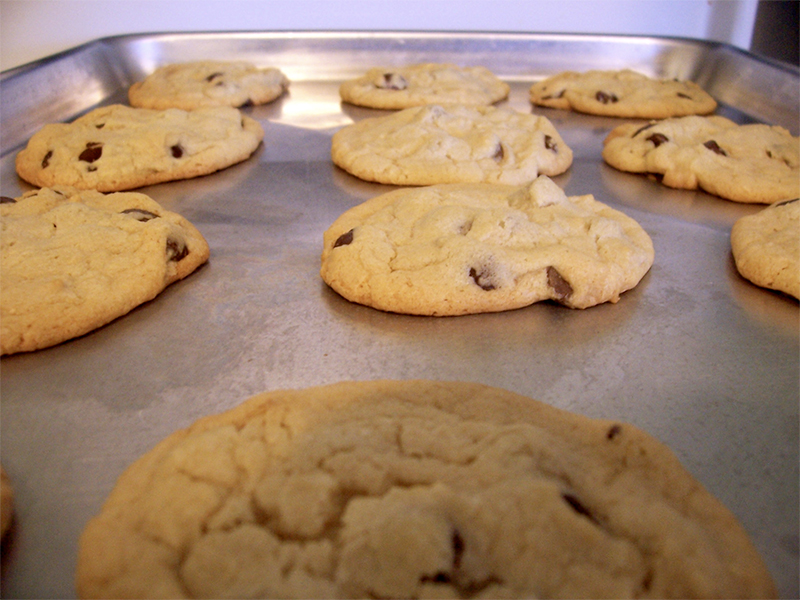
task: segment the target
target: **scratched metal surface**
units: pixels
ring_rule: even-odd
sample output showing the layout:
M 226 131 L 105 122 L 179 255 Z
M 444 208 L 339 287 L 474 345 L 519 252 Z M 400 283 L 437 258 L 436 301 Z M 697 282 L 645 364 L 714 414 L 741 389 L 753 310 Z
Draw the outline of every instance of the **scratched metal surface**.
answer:
M 619 120 L 531 108 L 526 91 L 532 81 L 559 70 L 631 67 L 652 75 L 696 79 L 722 103 L 719 112 L 740 122 L 761 121 L 783 125 L 798 135 L 798 71 L 723 45 L 659 38 L 519 34 L 323 33 L 277 33 L 137 35 L 103 39 L 2 75 L 0 192 L 11 197 L 30 188 L 14 175 L 13 156 L 30 134 L 49 121 L 66 121 L 99 104 L 125 101 L 126 87 L 161 63 L 209 57 L 245 59 L 282 68 L 292 81 L 289 94 L 270 105 L 245 109 L 267 130 L 264 143 L 250 160 L 207 177 L 144 188 L 159 203 L 188 217 L 209 240 L 211 262 L 146 305 L 91 334 L 47 350 L 3 358 L 0 364 L 0 457 L 15 486 L 18 517 L 2 548 L 2 594 L 6 597 L 73 597 L 77 538 L 124 468 L 166 435 L 204 415 L 224 410 L 265 389 L 304 387 L 349 379 L 414 378 L 471 380 L 506 388 L 572 411 L 633 422 L 670 445 L 691 472 L 737 515 L 762 553 L 784 597 L 798 597 L 798 411 L 800 363 L 798 302 L 752 285 L 737 276 L 730 253 L 729 234 L 733 221 L 760 208 L 727 202 L 700 192 L 669 190 L 645 178 L 612 170 L 599 158 L 603 137 Z M 378 112 L 344 105 L 338 99 L 338 83 L 376 64 L 389 65 L 420 61 L 484 64 L 512 85 L 511 96 L 503 105 L 548 116 L 574 151 L 574 166 L 555 180 L 571 195 L 589 193 L 638 220 L 655 241 L 656 262 L 640 284 L 617 302 L 577 312 L 548 302 L 504 313 L 436 319 L 389 314 L 348 303 L 327 288 L 318 276 L 322 233 L 342 211 L 391 188 L 359 181 L 334 167 L 329 158 L 331 136 L 339 127 Z

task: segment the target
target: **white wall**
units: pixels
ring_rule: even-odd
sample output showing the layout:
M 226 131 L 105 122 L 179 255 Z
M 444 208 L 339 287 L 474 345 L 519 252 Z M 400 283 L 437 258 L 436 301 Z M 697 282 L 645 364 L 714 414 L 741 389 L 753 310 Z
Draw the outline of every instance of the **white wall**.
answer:
M 727 42 L 745 49 L 749 48 L 758 0 L 0 0 L 0 70 L 5 70 L 98 38 L 120 34 L 173 31 L 289 30 L 394 30 L 598 33 L 676 36 Z

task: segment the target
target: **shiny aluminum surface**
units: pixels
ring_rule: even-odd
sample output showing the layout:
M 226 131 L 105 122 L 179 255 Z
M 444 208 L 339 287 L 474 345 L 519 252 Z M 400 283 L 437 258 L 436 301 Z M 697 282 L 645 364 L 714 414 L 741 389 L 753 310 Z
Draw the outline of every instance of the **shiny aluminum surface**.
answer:
M 666 189 L 647 178 L 615 171 L 601 161 L 602 139 L 620 120 L 531 107 L 526 93 L 531 82 L 557 70 L 631 67 L 657 76 L 693 78 L 723 103 L 718 112 L 740 122 L 761 121 L 780 124 L 798 134 L 798 71 L 719 44 L 655 38 L 508 34 L 282 33 L 142 35 L 105 39 L 2 75 L 0 193 L 13 197 L 30 188 L 14 175 L 13 158 L 22 143 L 45 122 L 70 119 L 100 103 L 125 102 L 126 87 L 161 63 L 202 58 L 242 58 L 281 68 L 293 80 L 288 94 L 270 105 L 244 109 L 265 126 L 265 141 L 250 160 L 210 176 L 142 189 L 167 208 L 183 214 L 203 232 L 211 247 L 211 262 L 146 305 L 90 334 L 47 350 L 3 358 L 0 364 L 0 458 L 15 486 L 18 518 L 2 549 L 3 597 L 73 597 L 77 540 L 124 468 L 168 434 L 202 416 L 226 410 L 258 392 L 362 379 L 417 378 L 476 381 L 512 390 L 568 410 L 632 422 L 668 444 L 688 469 L 739 518 L 765 559 L 784 597 L 798 597 L 798 401 L 800 397 L 800 320 L 797 300 L 752 285 L 735 273 L 728 234 L 735 220 L 762 208 L 729 202 L 698 192 Z M 512 85 L 511 97 L 500 105 L 548 116 L 575 153 L 573 167 L 555 180 L 569 195 L 589 194 L 638 220 L 655 242 L 655 264 L 639 285 L 618 301 L 577 312 L 548 302 L 505 313 L 442 318 L 394 315 L 349 303 L 327 288 L 318 275 L 322 233 L 341 212 L 392 187 L 360 181 L 331 165 L 330 138 L 340 126 L 381 112 L 340 104 L 337 84 L 371 67 L 420 61 L 484 64 Z

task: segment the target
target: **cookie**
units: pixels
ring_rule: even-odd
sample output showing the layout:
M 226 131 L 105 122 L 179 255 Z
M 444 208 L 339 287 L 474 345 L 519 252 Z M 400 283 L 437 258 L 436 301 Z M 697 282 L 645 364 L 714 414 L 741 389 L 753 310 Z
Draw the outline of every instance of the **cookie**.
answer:
M 14 510 L 13 489 L 9 477 L 0 465 L 0 539 L 2 539 L 10 528 L 13 518 Z
M 272 67 L 260 68 L 246 61 L 235 61 L 204 60 L 182 63 L 168 64 L 157 69 L 143 80 L 130 85 L 128 95 L 130 104 L 135 107 L 161 110 L 171 108 L 190 110 L 202 107 L 224 106 L 239 107 L 269 103 L 282 95 L 290 85 L 288 79 L 279 69 Z
M 735 222 L 731 231 L 731 246 L 736 268 L 742 276 L 759 286 L 780 291 L 800 299 L 800 198 L 771 205 L 755 214 L 742 217 Z
M 716 108 L 717 102 L 695 82 L 655 79 L 628 69 L 616 71 L 605 71 L 595 70 L 584 72 L 566 71 L 547 78 L 532 85 L 529 91 L 531 103 L 538 105 L 603 116 L 654 119 L 691 115 L 702 115 L 712 113 Z
M 206 417 L 166 438 L 124 471 L 101 509 L 81 534 L 77 570 L 77 593 L 83 598 L 211 597 L 313 598 L 708 597 L 764 597 L 777 595 L 765 566 L 736 518 L 687 472 L 668 448 L 630 423 L 586 418 L 504 390 L 471 383 L 422 381 L 363 381 L 261 394 L 222 414 Z
M 444 316 L 510 310 L 550 299 L 573 308 L 585 308 L 606 302 L 616 302 L 624 291 L 635 287 L 651 266 L 655 255 L 650 237 L 633 219 L 595 200 L 591 195 L 569 197 L 550 179 L 542 175 L 529 185 L 519 187 L 487 184 L 456 184 L 395 190 L 350 209 L 338 218 L 324 234 L 320 276 L 335 291 L 350 301 L 386 311 L 419 315 Z
M 180 215 L 166 210 L 146 195 L 134 192 L 122 192 L 105 195 L 92 190 L 80 191 L 66 186 L 31 191 L 16 199 L 4 197 L 0 209 L 2 232 L 0 252 L 0 343 L 3 355 L 46 348 L 92 331 L 127 313 L 137 306 L 152 299 L 172 283 L 187 276 L 208 260 L 209 247 L 200 232 Z
M 509 85 L 501 81 L 489 70 L 482 66 L 462 67 L 451 64 L 424 63 L 398 67 L 377 67 L 369 69 L 365 75 L 340 84 L 340 97 L 346 102 L 361 106 L 380 109 L 401 109 L 430 104 L 450 103 L 474 105 L 489 105 L 506 98 L 510 90 Z
M 699 189 L 732 201 L 747 203 L 771 203 L 800 196 L 800 140 L 781 127 L 762 124 L 739 125 L 721 116 L 691 116 L 652 122 L 645 125 L 629 123 L 614 128 L 605 139 L 602 155 L 606 163 L 622 171 L 653 174 L 666 186 L 683 189 Z
M 384 116 L 363 119 L 336 132 L 332 139 L 331 157 L 335 164 L 349 173 L 364 180 L 397 185 L 427 185 L 443 183 L 492 183 L 519 184 L 532 181 L 540 174 L 552 176 L 565 172 L 572 163 L 572 151 L 547 118 L 488 106 L 469 107 L 462 105 L 429 105 L 404 110 Z
M 48 124 L 32 136 L 27 145 L 16 157 L 16 170 L 20 177 L 32 184 L 41 187 L 65 185 L 81 189 L 95 189 L 102 192 L 120 191 L 168 181 L 190 178 L 208 174 L 245 160 L 255 151 L 263 138 L 264 131 L 258 122 L 232 107 L 203 108 L 192 111 L 173 109 L 161 111 L 113 105 L 96 109 L 70 123 Z

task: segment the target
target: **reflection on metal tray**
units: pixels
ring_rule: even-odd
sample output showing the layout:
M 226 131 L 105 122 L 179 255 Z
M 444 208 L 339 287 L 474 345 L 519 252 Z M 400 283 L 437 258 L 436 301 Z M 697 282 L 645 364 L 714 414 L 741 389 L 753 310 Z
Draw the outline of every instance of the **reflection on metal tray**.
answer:
M 143 189 L 170 210 L 182 213 L 202 231 L 213 249 L 210 263 L 145 306 L 89 335 L 43 351 L 2 359 L 1 460 L 16 486 L 17 521 L 2 551 L 2 590 L 5 597 L 72 597 L 77 538 L 124 468 L 166 435 L 206 414 L 222 411 L 263 390 L 316 385 L 347 379 L 418 378 L 472 380 L 509 389 L 586 415 L 629 420 L 669 444 L 691 472 L 737 515 L 764 556 L 784 597 L 798 597 L 798 400 L 800 396 L 800 319 L 796 300 L 753 286 L 738 276 L 731 260 L 729 234 L 733 221 L 760 208 L 732 203 L 698 192 L 665 189 L 647 178 L 611 170 L 600 158 L 601 141 L 618 120 L 531 107 L 526 92 L 532 81 L 563 69 L 632 68 L 652 75 L 695 79 L 721 103 L 719 112 L 739 122 L 764 121 L 798 132 L 798 70 L 719 44 L 674 39 L 574 35 L 279 32 L 275 33 L 134 35 L 105 39 L 2 74 L 0 192 L 10 197 L 30 188 L 14 174 L 14 153 L 43 123 L 69 120 L 97 105 L 125 101 L 127 86 L 162 63 L 202 58 L 241 59 L 279 67 L 293 80 L 288 94 L 271 105 L 245 109 L 267 130 L 264 144 L 250 160 L 210 176 Z M 338 84 L 370 67 L 425 61 L 486 65 L 512 86 L 504 106 L 547 115 L 576 154 L 572 168 L 554 180 L 572 195 L 589 193 L 638 220 L 653 238 L 657 255 L 650 273 L 618 302 L 576 312 L 548 302 L 505 313 L 436 319 L 388 314 L 348 303 L 327 288 L 318 277 L 322 233 L 342 211 L 391 188 L 360 181 L 333 167 L 329 157 L 331 136 L 340 126 L 379 112 L 339 103 Z

